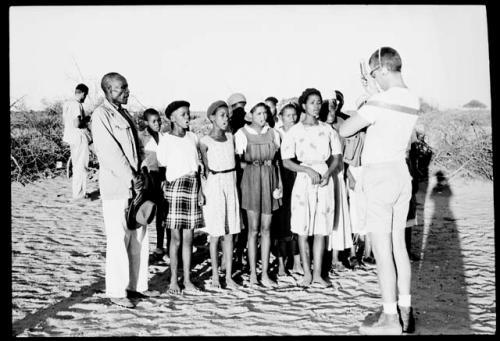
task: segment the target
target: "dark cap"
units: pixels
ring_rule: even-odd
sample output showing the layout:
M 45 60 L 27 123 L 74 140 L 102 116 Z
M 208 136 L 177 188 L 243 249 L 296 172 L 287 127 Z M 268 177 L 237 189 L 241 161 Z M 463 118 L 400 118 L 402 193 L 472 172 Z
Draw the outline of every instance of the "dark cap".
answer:
M 277 105 L 278 101 L 277 98 L 276 98 L 272 96 L 268 97 L 265 100 L 266 102 L 269 101 L 273 103 L 275 104 L 273 105 Z
M 190 107 L 190 103 L 186 101 L 180 100 L 178 101 L 174 101 L 169 104 L 166 108 L 165 110 L 165 114 L 168 119 L 170 119 L 172 113 L 178 109 L 182 107 Z
M 228 107 L 227 103 L 221 100 L 219 100 L 214 102 L 208 107 L 207 112 L 207 117 L 209 117 L 214 114 L 215 114 L 216 110 L 221 107 Z

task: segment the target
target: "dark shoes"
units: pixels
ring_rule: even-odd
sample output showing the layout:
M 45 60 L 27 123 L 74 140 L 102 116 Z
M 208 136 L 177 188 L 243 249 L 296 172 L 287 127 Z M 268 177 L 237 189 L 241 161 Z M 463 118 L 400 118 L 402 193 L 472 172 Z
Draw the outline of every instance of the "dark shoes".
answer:
M 127 290 L 127 298 L 130 299 L 145 299 L 149 298 L 158 297 L 161 295 L 159 291 L 151 290 L 146 291 L 141 293 L 141 292 Z
M 132 309 L 136 307 L 136 304 L 132 302 L 129 298 L 109 298 L 109 299 L 112 304 L 127 308 Z
M 400 323 L 398 314 L 387 314 L 382 312 L 379 317 L 377 321 L 372 324 L 367 324 L 363 323 L 359 329 L 360 334 L 365 335 L 402 335 L 402 328 Z
M 404 333 L 413 333 L 415 330 L 415 321 L 412 307 L 404 307 L 398 306 L 399 314 L 400 318 L 400 322 L 402 326 L 402 329 Z

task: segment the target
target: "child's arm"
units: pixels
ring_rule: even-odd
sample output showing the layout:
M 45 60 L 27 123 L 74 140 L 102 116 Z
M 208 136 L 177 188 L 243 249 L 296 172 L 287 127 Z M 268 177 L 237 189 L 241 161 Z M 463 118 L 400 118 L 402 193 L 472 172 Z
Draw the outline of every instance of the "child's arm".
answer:
M 208 146 L 201 141 L 200 142 L 200 146 L 199 148 L 201 156 L 201 160 L 204 167 L 202 177 L 207 178 L 208 176 L 208 160 L 207 156 Z
M 318 184 L 321 180 L 321 175 L 315 171 L 311 168 L 306 166 L 303 166 L 297 163 L 290 158 L 291 159 L 283 159 L 283 166 L 288 169 L 295 172 L 303 172 L 305 173 L 311 178 L 312 184 Z
M 202 169 L 196 174 L 198 181 L 199 185 L 198 196 L 198 205 L 202 207 L 205 203 L 205 197 L 203 193 L 202 178 L 206 178 L 205 174 L 200 174 L 206 172 L 205 162 L 207 146 L 202 143 L 198 143 L 200 144 L 197 144 L 198 155 L 201 155 L 201 160 L 200 165 Z

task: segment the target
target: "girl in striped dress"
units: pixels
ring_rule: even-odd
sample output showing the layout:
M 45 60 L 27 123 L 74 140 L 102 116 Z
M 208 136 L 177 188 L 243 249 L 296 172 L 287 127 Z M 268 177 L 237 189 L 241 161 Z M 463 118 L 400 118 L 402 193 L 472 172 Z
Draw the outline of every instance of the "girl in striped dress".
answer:
M 172 131 L 162 136 L 157 149 L 157 156 L 160 166 L 166 167 L 166 179 L 164 192 L 168 205 L 168 212 L 166 220 L 166 227 L 171 230 L 170 255 L 170 263 L 171 277 L 168 293 L 173 294 L 180 294 L 180 288 L 178 282 L 178 251 L 180 246 L 182 233 L 182 252 L 184 292 L 194 292 L 200 290 L 190 281 L 190 270 L 191 266 L 193 230 L 200 227 L 203 221 L 201 207 L 204 203 L 204 197 L 201 190 L 199 170 L 201 165 L 198 147 L 198 137 L 193 133 L 188 131 L 190 117 L 189 108 L 190 104 L 185 101 L 174 101 L 168 105 L 165 111 L 166 116 L 172 123 Z
M 213 126 L 209 134 L 200 139 L 200 149 L 205 171 L 206 182 L 202 185 L 206 202 L 203 208 L 205 225 L 210 238 L 210 254 L 212 266 L 212 286 L 220 289 L 220 283 L 218 269 L 218 250 L 219 238 L 223 236 L 223 255 L 225 259 L 226 279 L 226 287 L 233 289 L 238 287 L 232 276 L 233 235 L 240 233 L 240 208 L 236 184 L 236 167 L 233 135 L 228 131 L 228 105 L 223 101 L 216 101 L 210 105 L 207 111 L 207 115 Z
M 279 134 L 265 122 L 270 110 L 265 103 L 258 103 L 251 110 L 252 123 L 239 129 L 235 135 L 235 142 L 236 152 L 239 157 L 243 172 L 241 183 L 242 200 L 241 207 L 246 210 L 248 219 L 248 257 L 250 268 L 250 285 L 258 284 L 256 268 L 256 258 L 257 245 L 256 241 L 260 224 L 261 242 L 261 251 L 262 269 L 261 284 L 267 287 L 274 287 L 277 283 L 270 279 L 268 273 L 271 241 L 270 234 L 270 226 L 273 212 L 279 208 L 282 188 L 277 157 L 280 141 Z

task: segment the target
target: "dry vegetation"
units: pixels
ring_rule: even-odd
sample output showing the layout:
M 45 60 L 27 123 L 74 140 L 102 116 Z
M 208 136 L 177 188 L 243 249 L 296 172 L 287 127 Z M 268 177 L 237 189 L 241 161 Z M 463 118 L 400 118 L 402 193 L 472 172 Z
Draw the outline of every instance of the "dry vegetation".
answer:
M 422 114 L 417 124 L 419 131 L 419 142 L 414 145 L 415 152 L 418 162 L 419 178 L 423 179 L 439 170 L 443 171 L 449 178 L 457 176 L 493 180 L 492 140 L 491 135 L 491 111 L 484 109 L 468 109 L 442 112 L 438 111 L 430 111 Z M 41 177 L 53 177 L 66 170 L 66 162 L 70 156 L 69 147 L 61 141 L 63 131 L 61 105 L 40 112 L 30 111 L 11 111 L 11 181 L 18 181 L 24 183 L 35 180 Z M 204 112 L 192 112 L 191 130 L 199 136 L 203 136 L 209 132 L 211 125 Z M 170 123 L 160 110 L 163 123 L 162 131 L 169 131 Z M 140 129 L 144 129 L 141 113 L 135 113 L 134 117 Z M 96 157 L 91 155 L 91 167 L 98 167 Z M 57 160 L 63 162 L 63 168 L 56 169 Z

